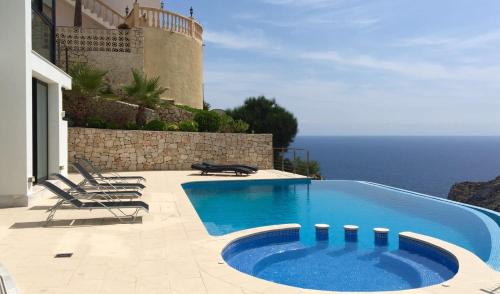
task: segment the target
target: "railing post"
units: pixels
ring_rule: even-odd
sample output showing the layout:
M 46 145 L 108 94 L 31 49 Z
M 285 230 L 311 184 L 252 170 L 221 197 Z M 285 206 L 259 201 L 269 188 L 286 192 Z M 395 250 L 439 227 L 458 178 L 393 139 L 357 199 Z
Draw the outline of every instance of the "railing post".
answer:
M 296 149 L 293 149 L 293 163 L 292 161 L 293 168 L 293 172 L 295 175 L 296 171 Z
M 133 26 L 135 27 L 139 27 L 141 26 L 139 21 L 140 13 L 140 7 L 138 3 L 136 1 L 133 5 L 133 11 L 132 9 L 133 15 Z
M 285 155 L 286 157 L 285 150 L 283 149 L 281 150 L 282 166 L 282 171 L 285 171 L 286 170 L 285 161 Z
M 193 18 L 191 18 L 190 21 L 190 36 L 194 38 L 195 36 L 195 23 Z
M 309 171 L 310 173 L 309 166 L 309 150 L 307 150 L 306 153 L 306 169 L 307 177 L 309 177 L 310 176 Z

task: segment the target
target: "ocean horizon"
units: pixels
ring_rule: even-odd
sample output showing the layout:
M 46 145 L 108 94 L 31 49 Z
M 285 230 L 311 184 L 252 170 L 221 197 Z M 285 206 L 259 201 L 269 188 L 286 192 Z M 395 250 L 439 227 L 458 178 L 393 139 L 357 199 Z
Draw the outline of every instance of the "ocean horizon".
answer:
M 320 165 L 323 178 L 330 180 L 358 180 L 369 181 L 436 196 L 446 198 L 450 189 L 454 183 L 466 181 L 489 181 L 500 175 L 500 136 L 297 136 L 291 147 L 308 149 L 310 153 L 310 159 L 318 161 Z

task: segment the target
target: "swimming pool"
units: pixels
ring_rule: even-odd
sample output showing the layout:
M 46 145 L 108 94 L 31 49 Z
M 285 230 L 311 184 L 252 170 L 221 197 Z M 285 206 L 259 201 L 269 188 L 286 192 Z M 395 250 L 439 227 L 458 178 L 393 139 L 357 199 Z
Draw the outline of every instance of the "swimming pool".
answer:
M 500 229 L 497 223 L 485 213 L 453 202 L 398 189 L 370 183 L 351 181 L 313 181 L 305 180 L 256 180 L 199 182 L 183 184 L 184 189 L 210 235 L 218 236 L 245 229 L 276 224 L 297 223 L 301 225 L 301 242 L 305 245 L 315 244 L 314 225 L 318 223 L 330 224 L 330 242 L 332 246 L 343 246 L 343 225 L 354 224 L 359 226 L 359 247 L 363 249 L 374 249 L 372 228 L 385 227 L 391 230 L 389 237 L 389 250 L 396 250 L 398 246 L 397 232 L 410 231 L 438 238 L 462 247 L 471 251 L 496 270 L 500 270 Z

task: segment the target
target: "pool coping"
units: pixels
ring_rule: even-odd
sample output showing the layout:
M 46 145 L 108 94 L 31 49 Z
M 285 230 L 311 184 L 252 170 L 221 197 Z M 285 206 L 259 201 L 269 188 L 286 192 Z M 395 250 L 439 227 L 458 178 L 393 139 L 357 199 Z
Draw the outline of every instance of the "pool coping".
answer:
M 280 284 L 260 279 L 238 271 L 225 263 L 222 256 L 223 249 L 229 244 L 239 238 L 243 238 L 251 235 L 275 230 L 295 228 L 301 225 L 295 224 L 286 224 L 274 225 L 243 230 L 220 236 L 214 236 L 210 235 L 182 186 L 194 182 L 209 182 L 209 179 L 198 181 L 182 181 L 179 189 L 184 197 L 181 197 L 184 204 L 180 211 L 182 215 L 187 216 L 192 220 L 191 224 L 198 228 L 205 237 L 194 243 L 200 250 L 200 254 L 197 258 L 199 267 L 212 276 L 226 283 L 250 292 L 263 293 L 302 293 L 306 294 L 347 293 L 361 293 L 359 292 L 340 292 L 304 289 Z M 484 293 L 478 289 L 490 287 L 492 283 L 500 283 L 500 272 L 496 272 L 477 256 L 467 250 L 439 239 L 406 231 L 404 235 L 409 238 L 413 238 L 451 253 L 459 261 L 459 269 L 457 273 L 445 286 L 437 285 L 422 288 L 398 291 L 368 292 L 363 293 L 406 293 L 411 294 L 438 293 Z M 260 179 L 254 181 L 265 181 L 269 179 Z M 237 179 L 241 181 L 249 181 L 245 179 Z M 295 178 L 300 180 L 305 178 Z M 218 180 L 218 182 L 227 180 Z

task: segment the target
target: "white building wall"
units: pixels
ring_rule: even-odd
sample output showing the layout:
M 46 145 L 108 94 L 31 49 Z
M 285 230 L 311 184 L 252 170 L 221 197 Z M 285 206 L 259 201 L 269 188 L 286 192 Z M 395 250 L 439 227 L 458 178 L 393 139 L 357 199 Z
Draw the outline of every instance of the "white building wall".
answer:
M 15 1 L 3 1 L 0 11 L 0 27 L 9 28 L 9 33 L 0 34 L 0 167 L 0 207 L 18 203 L 23 204 L 29 191 L 28 182 L 28 175 L 32 174 L 31 165 L 31 138 L 27 127 L 31 125 L 31 118 L 26 114 L 31 111 L 31 72 L 29 63 L 31 48 L 31 2 L 26 0 L 17 0 Z
M 61 118 L 62 104 L 61 87 L 71 88 L 71 78 L 51 63 L 31 50 L 31 0 L 4 1 L 0 14 L 0 27 L 9 28 L 9 34 L 0 34 L 0 207 L 27 206 L 33 198 L 33 192 L 39 190 L 32 187 L 29 180 L 33 178 L 32 115 L 32 76 L 49 84 L 49 120 L 48 124 L 49 144 L 49 172 L 58 172 L 61 165 L 66 169 L 67 161 L 67 134 L 61 133 L 67 130 L 66 124 Z

